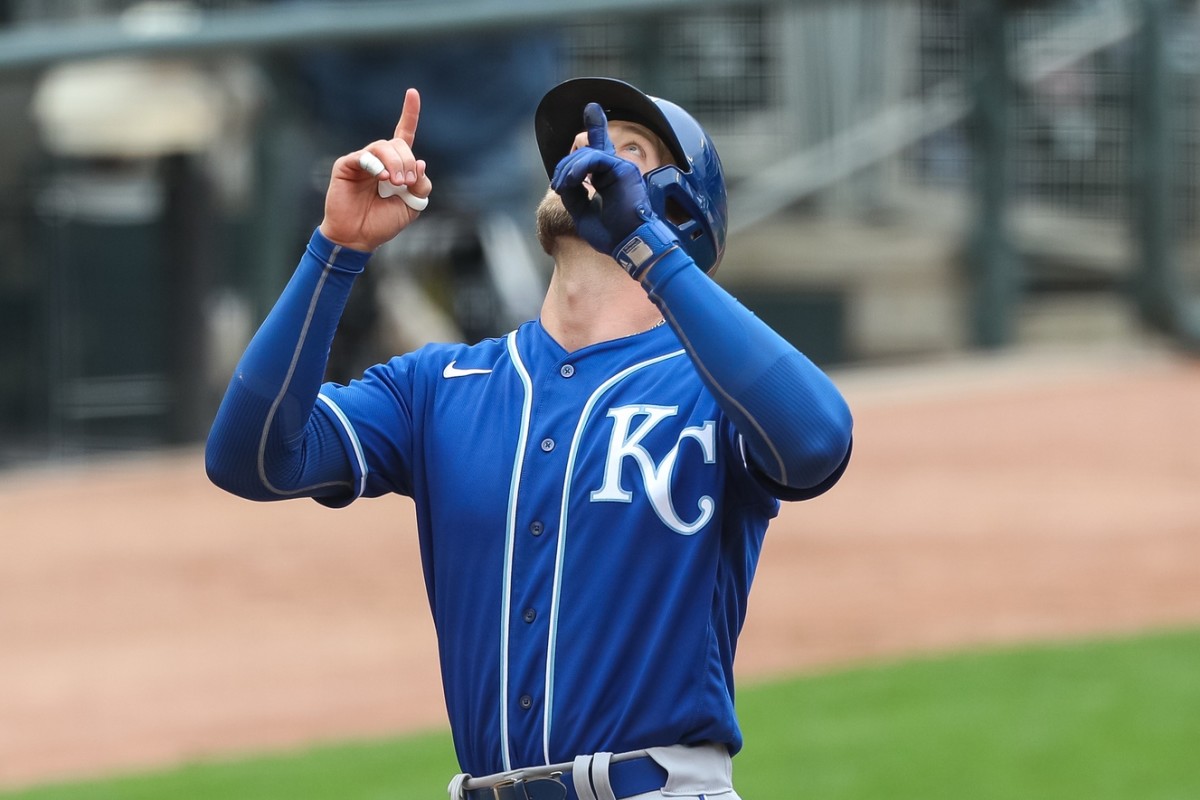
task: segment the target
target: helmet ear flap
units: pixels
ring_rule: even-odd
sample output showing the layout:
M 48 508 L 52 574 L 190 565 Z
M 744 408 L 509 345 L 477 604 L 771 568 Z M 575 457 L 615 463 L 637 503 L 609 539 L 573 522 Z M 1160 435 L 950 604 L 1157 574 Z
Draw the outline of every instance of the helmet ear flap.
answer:
M 668 165 L 654 170 L 645 176 L 649 201 L 652 209 L 679 237 L 682 247 L 699 267 L 707 273 L 715 271 L 723 253 L 724 231 L 717 232 L 713 229 L 711 212 L 705 208 L 706 198 L 698 197 L 687 174 L 674 165 Z

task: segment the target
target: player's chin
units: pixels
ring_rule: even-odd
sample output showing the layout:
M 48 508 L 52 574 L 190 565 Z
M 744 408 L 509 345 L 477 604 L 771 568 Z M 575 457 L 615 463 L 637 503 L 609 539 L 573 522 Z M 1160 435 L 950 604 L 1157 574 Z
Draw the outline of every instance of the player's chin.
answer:
M 553 256 L 557 240 L 562 236 L 578 237 L 575 223 L 563 205 L 561 199 L 557 193 L 549 189 L 536 208 L 536 232 L 540 245 L 547 254 Z

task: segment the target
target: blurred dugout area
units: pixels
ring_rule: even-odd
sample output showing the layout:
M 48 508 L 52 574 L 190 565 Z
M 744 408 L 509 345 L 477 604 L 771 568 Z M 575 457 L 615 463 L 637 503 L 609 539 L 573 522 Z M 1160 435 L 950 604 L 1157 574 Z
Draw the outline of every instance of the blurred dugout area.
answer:
M 543 84 L 578 73 L 619 76 L 692 109 L 716 139 L 730 178 L 732 239 L 719 279 L 822 366 L 899 360 L 1034 341 L 1124 340 L 1160 330 L 1190 345 L 1197 221 L 1199 18 L 1194 4 L 1105 0 L 1012 3 L 879 0 L 831 3 L 778 2 L 644 6 L 635 14 L 543 14 L 561 49 Z M 148 74 L 177 78 L 144 90 L 190 92 L 162 109 L 220 122 L 214 129 L 158 147 L 43 160 L 55 147 L 44 106 L 55 68 L 8 70 L 0 88 L 5 117 L 0 172 L 8 188 L 0 208 L 0 466 L 34 455 L 64 456 L 195 441 L 202 437 L 239 350 L 282 286 L 319 214 L 318 197 L 332 157 L 297 86 L 295 50 L 251 46 L 146 61 Z M 428 339 L 501 334 L 535 311 L 548 265 L 525 228 L 438 209 L 437 196 L 426 219 L 376 259 L 369 291 L 356 295 L 351 350 L 333 354 L 344 375 Z M 6 34 L 55 21 L 67 25 L 119 18 L 142 24 L 229 18 L 271 3 L 27 2 L 0 3 Z M 531 201 L 545 187 L 528 137 L 526 154 Z M 263 146 L 282 141 L 290 160 Z

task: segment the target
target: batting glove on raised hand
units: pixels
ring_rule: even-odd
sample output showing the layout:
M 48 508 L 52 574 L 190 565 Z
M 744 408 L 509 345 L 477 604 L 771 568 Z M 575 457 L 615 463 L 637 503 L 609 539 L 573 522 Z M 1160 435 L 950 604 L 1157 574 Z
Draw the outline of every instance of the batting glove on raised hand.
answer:
M 588 145 L 564 157 L 557 166 L 551 181 L 551 188 L 559 194 L 566 209 L 574 221 L 579 235 L 597 251 L 611 255 L 636 279 L 659 257 L 679 244 L 678 238 L 657 216 L 650 207 L 645 181 L 637 165 L 617 156 L 608 135 L 608 122 L 602 108 L 597 103 L 589 103 L 583 111 Z M 595 193 L 590 199 L 584 182 L 588 177 Z

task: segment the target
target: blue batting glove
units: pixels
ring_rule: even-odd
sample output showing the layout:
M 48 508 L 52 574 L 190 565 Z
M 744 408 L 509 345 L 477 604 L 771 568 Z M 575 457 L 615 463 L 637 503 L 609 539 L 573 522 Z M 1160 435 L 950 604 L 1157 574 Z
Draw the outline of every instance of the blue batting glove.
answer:
M 608 123 L 602 108 L 597 103 L 589 103 L 583 111 L 588 145 L 564 157 L 557 165 L 550 186 L 560 196 L 566 209 L 574 221 L 579 235 L 597 251 L 611 255 L 635 277 L 658 255 L 678 244 L 678 238 L 657 217 L 650 207 L 645 181 L 637 165 L 617 156 L 608 135 Z M 595 193 L 590 199 L 583 182 L 588 176 Z

